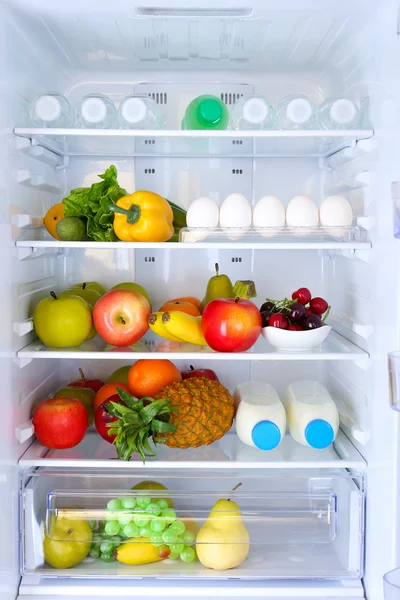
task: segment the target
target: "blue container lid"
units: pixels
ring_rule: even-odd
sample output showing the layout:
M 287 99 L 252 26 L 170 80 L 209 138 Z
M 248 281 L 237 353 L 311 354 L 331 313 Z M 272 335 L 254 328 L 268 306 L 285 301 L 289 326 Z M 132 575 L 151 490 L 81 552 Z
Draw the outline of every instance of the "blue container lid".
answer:
M 310 446 L 314 448 L 321 449 L 328 447 L 334 440 L 334 432 L 332 426 L 326 421 L 321 419 L 317 419 L 312 421 L 306 426 L 305 431 L 305 438 L 307 442 Z
M 270 421 L 261 421 L 255 425 L 252 431 L 252 440 L 256 447 L 263 450 L 271 450 L 277 447 L 281 440 L 281 435 L 280 430 L 276 424 Z

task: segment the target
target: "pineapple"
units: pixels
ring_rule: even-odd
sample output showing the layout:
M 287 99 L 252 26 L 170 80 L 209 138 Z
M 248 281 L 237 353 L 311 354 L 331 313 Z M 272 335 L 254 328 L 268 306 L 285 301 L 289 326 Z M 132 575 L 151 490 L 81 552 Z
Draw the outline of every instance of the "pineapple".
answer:
M 171 413 L 169 422 L 177 427 L 176 431 L 169 433 L 164 442 L 166 446 L 177 448 L 193 448 L 204 445 L 208 445 L 222 438 L 231 428 L 235 410 L 233 398 L 227 389 L 218 382 L 204 378 L 189 378 L 164 387 L 154 398 L 168 396 L 171 401 L 171 405 L 179 411 Z
M 139 400 L 122 389 L 117 390 L 125 405 L 109 402 L 106 406 L 108 413 L 119 419 L 109 424 L 109 434 L 118 436 L 114 441 L 119 459 L 129 460 L 134 452 L 138 452 L 145 463 L 145 456 L 156 456 L 149 443 L 148 437 L 152 437 L 154 445 L 163 444 L 175 448 L 193 448 L 213 443 L 225 435 L 231 427 L 235 411 L 234 400 L 228 390 L 218 382 L 204 378 L 190 378 L 166 386 L 153 398 L 146 397 Z

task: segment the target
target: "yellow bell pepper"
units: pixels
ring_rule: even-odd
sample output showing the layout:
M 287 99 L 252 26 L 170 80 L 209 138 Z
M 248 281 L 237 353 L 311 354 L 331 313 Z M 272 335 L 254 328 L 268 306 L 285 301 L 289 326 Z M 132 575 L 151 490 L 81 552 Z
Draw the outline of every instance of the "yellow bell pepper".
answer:
M 115 213 L 114 218 L 114 229 L 115 233 L 120 240 L 130 242 L 163 242 L 169 240 L 174 234 L 173 218 L 174 218 L 173 212 L 167 200 L 155 193 L 147 191 L 137 191 L 137 192 L 121 198 L 110 208 Z

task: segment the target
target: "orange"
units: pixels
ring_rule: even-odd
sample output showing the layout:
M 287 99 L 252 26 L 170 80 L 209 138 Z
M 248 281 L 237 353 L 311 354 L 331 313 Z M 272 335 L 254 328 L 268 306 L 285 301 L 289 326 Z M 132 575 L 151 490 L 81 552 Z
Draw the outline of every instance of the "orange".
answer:
M 197 308 L 200 309 L 201 302 L 198 298 L 189 296 L 190 297 L 185 297 L 175 298 L 168 301 L 168 302 L 172 303 L 179 302 L 188 302 L 192 304 Z
M 113 383 L 108 383 L 102 386 L 98 391 L 94 399 L 94 411 L 104 402 L 113 395 L 118 394 L 116 387 L 120 388 L 129 392 L 129 388 L 126 383 L 118 382 L 111 382 Z
M 59 221 L 64 218 L 64 205 L 61 201 L 61 203 L 56 204 L 49 209 L 44 218 L 44 224 L 47 230 L 52 237 L 58 240 L 62 239 L 57 235 L 56 230 L 56 226 Z
M 169 301 L 164 304 L 160 307 L 159 312 L 178 311 L 186 313 L 192 316 L 200 316 L 200 312 L 198 308 L 192 304 L 188 302 Z
M 140 359 L 131 368 L 128 377 L 128 381 L 131 394 L 139 398 L 146 396 L 152 397 L 164 387 L 182 379 L 180 371 L 177 368 L 171 361 L 164 359 Z

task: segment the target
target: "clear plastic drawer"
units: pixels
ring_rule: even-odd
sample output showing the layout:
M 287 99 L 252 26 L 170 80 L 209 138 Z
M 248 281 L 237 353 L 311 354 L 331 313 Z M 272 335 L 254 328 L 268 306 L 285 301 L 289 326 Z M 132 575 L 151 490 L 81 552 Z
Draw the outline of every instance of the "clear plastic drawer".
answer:
M 205 472 L 192 476 L 177 472 L 158 478 L 158 485 L 142 490 L 142 482 L 150 480 L 150 476 L 77 471 L 54 471 L 45 469 L 30 473 L 22 492 L 22 543 L 23 573 L 54 577 L 217 578 L 262 579 L 301 578 L 359 578 L 362 574 L 363 524 L 363 476 L 342 470 L 293 473 L 278 470 L 229 473 Z

